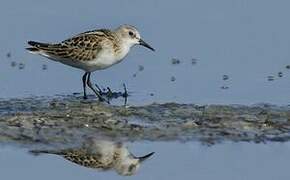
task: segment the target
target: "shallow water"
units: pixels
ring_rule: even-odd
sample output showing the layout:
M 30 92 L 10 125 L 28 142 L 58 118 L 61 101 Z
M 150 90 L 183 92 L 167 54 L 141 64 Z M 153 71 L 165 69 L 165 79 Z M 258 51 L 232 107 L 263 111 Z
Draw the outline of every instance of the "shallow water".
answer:
M 51 155 L 33 156 L 26 152 L 34 148 L 59 148 L 71 145 L 71 141 L 62 141 L 63 139 L 80 141 L 88 133 L 98 136 L 90 131 L 76 128 L 76 122 L 80 125 L 91 125 L 93 117 L 86 114 L 88 122 L 77 121 L 77 116 L 65 118 L 56 113 L 61 112 L 62 104 L 55 104 L 59 111 L 48 109 L 45 103 L 56 97 L 59 102 L 64 96 L 74 99 L 82 92 L 81 77 L 83 72 L 27 53 L 25 49 L 27 39 L 51 42 L 61 40 L 80 32 L 103 27 L 114 28 L 123 23 L 135 25 L 140 30 L 142 37 L 156 49 L 155 53 L 141 47 L 135 47 L 123 62 L 109 69 L 94 73 L 91 79 L 106 89 L 107 85 L 115 91 L 123 91 L 122 83 L 126 83 L 130 95 L 126 104 L 139 113 L 124 118 L 124 114 L 116 116 L 121 124 L 127 121 L 136 128 L 157 126 L 158 131 L 132 134 L 126 132 L 133 132 L 121 128 L 112 135 L 111 130 L 104 131 L 114 140 L 123 140 L 135 154 L 145 154 L 152 151 L 156 152 L 153 157 L 143 164 L 138 173 L 130 178 L 151 179 L 289 179 L 288 167 L 289 151 L 289 134 L 288 123 L 290 88 L 289 78 L 290 68 L 285 67 L 290 64 L 289 44 L 290 40 L 289 32 L 290 28 L 288 23 L 290 2 L 265 0 L 216 1 L 212 0 L 178 1 L 151 0 L 139 2 L 110 0 L 106 1 L 42 1 L 28 0 L 24 1 L 4 0 L 0 7 L 1 28 L 0 33 L 0 79 L 1 87 L 0 96 L 1 132 L 0 165 L 1 179 L 61 179 L 124 179 L 114 171 L 100 172 L 73 164 L 60 157 Z M 250 108 L 249 111 L 233 111 L 241 113 L 230 120 L 231 114 L 221 106 L 213 110 L 215 119 L 208 118 L 200 129 L 191 116 L 182 117 L 184 108 L 184 103 L 190 106 L 211 104 L 239 104 L 251 106 L 226 106 L 230 108 Z M 271 103 L 279 106 L 257 105 L 269 109 L 269 119 L 264 116 L 249 122 L 247 118 L 253 118 L 254 109 L 252 105 L 258 103 Z M 42 118 L 48 118 L 43 124 L 48 127 L 43 133 L 52 139 L 34 137 L 35 126 L 43 126 Z M 182 123 L 197 131 L 187 134 L 181 129 L 174 131 L 156 125 L 171 125 L 178 128 Z M 174 102 L 178 113 L 168 115 L 163 103 Z M 112 101 L 110 105 L 121 105 L 107 109 L 121 111 L 124 100 L 120 98 Z M 57 131 L 58 125 L 74 125 L 69 131 Z M 96 108 L 105 107 L 99 106 L 92 98 L 87 105 Z M 234 134 L 250 134 L 245 143 L 244 136 L 234 136 Z M 35 110 L 49 110 L 41 116 L 40 112 L 33 114 Z M 202 137 L 211 132 L 211 137 L 204 142 Z M 58 120 L 63 123 L 50 124 L 51 120 Z M 149 122 L 152 117 L 159 123 Z M 68 112 L 73 107 L 69 106 L 64 112 Z M 157 139 L 156 133 L 163 134 Z M 29 104 L 24 97 L 29 97 Z M 240 129 L 242 127 L 257 129 Z M 158 109 L 163 113 L 160 117 Z M 30 114 L 35 115 L 28 120 Z M 150 106 L 153 101 L 157 104 Z M 6 121 L 9 114 L 10 121 Z M 271 142 L 280 141 L 285 143 Z
M 0 70 L 2 74 L 0 81 L 5 82 L 0 93 L 1 97 L 40 95 L 69 94 L 82 91 L 81 82 L 81 71 L 48 60 L 44 58 L 27 53 L 24 48 L 28 40 L 35 40 L 52 42 L 64 39 L 74 34 L 91 29 L 103 27 L 113 28 L 124 23 L 132 24 L 139 28 L 144 39 L 156 49 L 155 53 L 141 47 L 134 48 L 125 61 L 109 69 L 94 73 L 93 80 L 104 87 L 109 86 L 114 90 L 122 89 L 122 82 L 126 83 L 129 89 L 134 95 L 128 102 L 133 104 L 137 103 L 164 102 L 172 101 L 186 103 L 199 103 L 250 104 L 264 102 L 276 104 L 289 104 L 290 86 L 288 82 L 289 70 L 284 67 L 289 64 L 289 38 L 288 34 L 290 27 L 287 23 L 289 13 L 287 8 L 289 4 L 287 1 L 273 2 L 268 0 L 263 2 L 263 7 L 260 0 L 248 1 L 194 1 L 172 2 L 158 1 L 134 2 L 126 1 L 118 2 L 111 0 L 102 2 L 101 5 L 108 8 L 98 8 L 101 2 L 89 1 L 85 3 L 64 1 L 61 3 L 55 0 L 38 2 L 31 0 L 23 2 L 14 1 L 3 1 L 0 18 L 2 23 L 0 39 L 2 43 L 0 50 L 2 57 Z M 10 67 L 12 61 L 25 64 L 24 69 L 19 70 L 18 66 Z M 172 57 L 180 59 L 181 63 L 173 66 L 171 62 Z M 229 75 L 229 80 L 222 80 L 223 75 Z M 47 64 L 47 70 L 42 70 L 42 64 Z M 274 81 L 268 81 L 268 76 L 274 76 Z M 139 65 L 145 66 L 143 71 L 138 70 Z M 280 71 L 284 73 L 282 78 L 277 77 Z M 192 65 L 192 58 L 197 59 L 197 63 Z M 11 58 L 6 57 L 7 52 L 11 52 Z M 171 81 L 171 77 L 175 77 L 175 81 Z M 223 85 L 230 89 L 222 89 Z M 14 4 L 17 4 L 20 8 L 16 8 Z M 149 95 L 154 92 L 154 96 Z M 137 73 L 135 78 L 132 76 Z
M 154 156 L 149 160 L 143 164 L 136 175 L 129 177 L 118 176 L 115 171 L 99 171 L 92 169 L 81 167 L 66 160 L 58 156 L 52 155 L 44 155 L 37 157 L 32 156 L 24 151 L 26 150 L 7 147 L 1 147 L 0 154 L 1 165 L 0 163 L 2 177 L 8 177 L 11 179 L 27 178 L 34 179 L 49 179 L 53 178 L 62 179 L 125 179 L 162 179 L 214 179 L 218 178 L 228 180 L 235 179 L 239 180 L 246 179 L 263 179 L 267 180 L 278 179 L 289 179 L 289 143 L 254 144 L 244 143 L 230 143 L 220 144 L 213 146 L 203 146 L 195 142 L 184 143 L 172 142 L 139 142 L 137 143 L 129 143 L 128 146 L 134 153 L 143 154 L 149 151 L 155 151 Z M 27 164 L 29 161 L 29 167 Z

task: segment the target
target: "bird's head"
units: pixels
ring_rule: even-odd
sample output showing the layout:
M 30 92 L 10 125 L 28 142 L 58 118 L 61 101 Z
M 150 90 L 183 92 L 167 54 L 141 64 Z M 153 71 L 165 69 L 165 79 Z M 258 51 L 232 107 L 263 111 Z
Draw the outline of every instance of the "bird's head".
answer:
M 124 43 L 130 47 L 134 46 L 135 45 L 141 45 L 153 51 L 155 51 L 155 49 L 153 48 L 143 40 L 142 39 L 140 34 L 137 29 L 133 26 L 129 25 L 121 25 L 121 26 L 117 28 L 115 32 L 122 41 Z
M 144 156 L 138 157 L 135 156 L 127 151 L 127 149 L 124 149 L 122 153 L 120 154 L 121 156 L 115 167 L 116 171 L 121 175 L 125 176 L 129 176 L 135 174 L 138 170 L 140 168 L 140 164 L 142 163 L 154 154 L 154 152 L 152 152 Z

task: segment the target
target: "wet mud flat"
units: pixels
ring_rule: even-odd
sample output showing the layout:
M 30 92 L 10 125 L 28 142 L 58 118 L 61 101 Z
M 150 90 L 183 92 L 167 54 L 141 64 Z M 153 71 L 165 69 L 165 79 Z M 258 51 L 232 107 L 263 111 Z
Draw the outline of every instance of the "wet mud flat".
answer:
M 92 137 L 100 136 L 122 141 L 137 141 L 141 140 L 160 141 L 169 141 L 173 140 L 184 141 L 196 140 L 209 145 L 224 141 L 231 141 L 238 142 L 243 141 L 256 142 L 258 143 L 272 141 L 284 142 L 290 140 L 290 107 L 286 106 L 278 106 L 263 104 L 249 106 L 239 105 L 203 105 L 170 103 L 160 104 L 156 103 L 148 105 L 127 107 L 110 105 L 93 100 L 84 100 L 80 97 L 72 96 L 60 96 L 56 97 L 34 97 L 19 99 L 0 99 L 0 142 L 5 143 L 11 142 L 21 144 L 48 144 L 53 145 L 62 144 L 62 145 L 80 142 L 87 137 L 94 136 Z

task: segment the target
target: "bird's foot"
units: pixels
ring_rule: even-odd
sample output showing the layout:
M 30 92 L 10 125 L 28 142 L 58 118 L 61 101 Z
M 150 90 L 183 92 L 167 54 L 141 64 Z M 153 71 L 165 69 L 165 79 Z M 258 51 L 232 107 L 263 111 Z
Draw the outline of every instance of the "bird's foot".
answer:
M 109 104 L 110 104 L 110 101 L 109 100 L 104 98 L 105 97 L 99 96 L 98 97 L 99 101 L 101 102 L 105 102 Z
M 102 90 L 96 83 L 95 85 L 96 87 L 98 92 L 101 96 L 105 94 L 106 94 L 105 90 Z
M 106 101 L 109 105 L 109 101 L 113 99 L 117 99 L 117 98 L 121 97 L 125 99 L 125 104 L 126 106 L 128 96 L 129 96 L 127 89 L 125 84 L 123 82 L 124 92 L 118 92 L 112 91 L 110 87 L 104 88 L 102 89 L 101 87 L 96 84 L 95 85 L 100 96 L 98 96 L 100 101 Z M 103 100 L 106 98 L 108 100 Z

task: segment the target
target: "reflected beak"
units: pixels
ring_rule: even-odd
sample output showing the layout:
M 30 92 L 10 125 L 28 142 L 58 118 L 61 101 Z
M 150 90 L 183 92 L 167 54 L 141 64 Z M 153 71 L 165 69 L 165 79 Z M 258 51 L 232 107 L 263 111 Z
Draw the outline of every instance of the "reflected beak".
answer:
M 153 51 L 155 51 L 155 49 L 151 47 L 151 46 L 141 39 L 139 40 L 139 44 Z
M 140 162 L 143 162 L 153 155 L 155 152 L 152 152 L 146 155 L 141 157 L 137 157 L 137 160 L 138 158 Z

